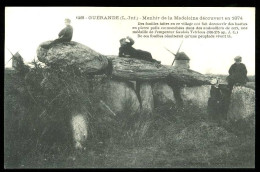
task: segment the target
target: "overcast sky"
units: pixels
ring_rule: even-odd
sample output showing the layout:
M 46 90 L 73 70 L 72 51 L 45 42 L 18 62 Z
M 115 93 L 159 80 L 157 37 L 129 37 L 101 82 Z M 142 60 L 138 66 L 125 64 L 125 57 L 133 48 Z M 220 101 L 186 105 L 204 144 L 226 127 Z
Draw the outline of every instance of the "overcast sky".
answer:
M 118 55 L 119 39 L 128 36 L 132 37 L 135 41 L 134 48 L 141 49 L 151 52 L 154 58 L 161 61 L 164 65 L 170 65 L 175 57 L 166 51 L 164 47 L 176 52 L 182 40 L 184 41 L 180 50 L 186 53 L 191 58 L 190 65 L 191 69 L 203 73 L 226 74 L 230 66 L 234 61 L 234 57 L 238 55 L 242 56 L 243 62 L 247 67 L 249 75 L 255 75 L 255 12 L 254 8 L 168 8 L 122 8 L 100 7 L 66 7 L 61 8 L 53 7 L 7 7 L 5 13 L 5 62 L 6 66 L 11 66 L 11 62 L 7 63 L 11 56 L 8 49 L 14 53 L 18 51 L 22 56 L 26 62 L 31 62 L 36 56 L 36 50 L 39 44 L 45 41 L 56 39 L 60 30 L 64 27 L 64 18 L 70 18 L 74 31 L 72 40 L 83 44 L 104 55 Z M 138 21 L 134 20 L 130 21 L 118 20 L 78 20 L 75 16 L 96 16 L 98 15 L 139 16 L 196 16 L 198 17 L 203 16 L 222 17 L 243 16 L 243 22 L 248 22 L 248 30 L 242 31 L 231 39 L 186 39 L 164 38 L 137 38 L 137 35 L 132 34 L 132 27 L 137 25 Z

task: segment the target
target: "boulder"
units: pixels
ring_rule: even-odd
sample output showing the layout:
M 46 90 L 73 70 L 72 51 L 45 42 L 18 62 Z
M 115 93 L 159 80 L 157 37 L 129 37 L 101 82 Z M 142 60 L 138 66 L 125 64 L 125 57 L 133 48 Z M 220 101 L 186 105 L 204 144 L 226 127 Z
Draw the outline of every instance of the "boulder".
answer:
M 153 93 L 152 88 L 150 83 L 146 82 L 142 82 L 141 84 L 140 82 L 140 97 L 142 110 L 143 112 L 152 113 L 154 108 L 154 104 Z
M 123 79 L 132 80 L 140 80 L 144 81 L 151 80 L 162 79 L 167 77 L 169 73 L 168 69 L 162 65 L 159 65 L 155 63 L 147 61 L 132 58 L 112 57 L 113 56 L 109 57 L 112 63 L 112 76 Z
M 124 81 L 114 80 L 106 80 L 95 90 L 97 95 L 101 95 L 101 101 L 100 105 L 104 111 L 105 110 L 114 116 L 119 115 L 125 115 L 125 113 L 132 115 L 139 111 L 140 109 L 140 104 L 137 96 L 133 88 L 132 84 Z
M 94 73 L 99 72 L 105 69 L 108 65 L 108 61 L 106 57 L 86 46 L 82 44 L 75 42 L 71 41 L 71 42 L 57 44 L 52 47 L 49 49 L 45 49 L 40 46 L 43 44 L 47 44 L 51 42 L 49 41 L 48 41 L 41 44 L 40 45 L 37 50 L 37 56 L 39 60 L 40 61 L 46 64 L 54 64 L 58 65 L 62 67 L 71 66 L 73 66 L 77 68 L 82 72 L 90 73 Z
M 255 118 L 255 90 L 253 90 L 253 89 L 240 86 L 234 86 L 233 90 L 232 91 L 230 102 L 228 113 L 228 115 L 227 115 L 229 120 L 235 121 L 243 119 L 245 120 L 251 118 Z
M 112 76 L 115 77 L 122 79 L 131 80 L 138 80 L 145 81 L 158 80 L 162 80 L 166 78 L 172 82 L 174 84 L 180 84 L 190 86 L 197 86 L 207 84 L 209 84 L 211 79 L 202 74 L 198 72 L 189 69 L 176 67 L 173 66 L 161 65 L 155 63 L 137 59 L 133 58 L 125 58 L 113 56 L 108 56 L 110 63 L 111 61 L 112 69 Z
M 184 106 L 188 106 L 192 105 L 196 107 L 197 107 L 205 112 L 207 112 L 207 110 L 208 100 L 210 96 L 210 92 L 211 86 L 209 85 L 205 85 L 201 86 L 189 87 L 184 87 L 180 90 L 181 94 L 180 92 L 183 102 Z
M 174 96 L 173 90 L 172 89 L 167 83 L 163 82 L 158 82 L 154 84 L 153 85 L 153 94 L 155 106 L 157 106 L 157 107 L 162 105 L 169 104 L 175 104 L 176 102 Z
M 193 86 L 197 86 L 210 84 L 211 78 L 204 75 L 198 72 L 191 70 L 192 69 L 181 68 L 173 66 L 166 66 L 169 70 L 169 82 L 172 82 L 172 84 L 185 85 L 190 87 Z

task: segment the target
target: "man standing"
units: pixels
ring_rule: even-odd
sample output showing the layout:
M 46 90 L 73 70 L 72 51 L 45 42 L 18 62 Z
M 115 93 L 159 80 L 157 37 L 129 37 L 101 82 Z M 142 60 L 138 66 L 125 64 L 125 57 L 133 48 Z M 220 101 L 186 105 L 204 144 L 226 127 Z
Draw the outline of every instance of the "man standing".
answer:
M 52 47 L 54 45 L 60 43 L 66 42 L 70 42 L 72 38 L 73 34 L 73 29 L 71 25 L 70 26 L 71 20 L 69 19 L 65 19 L 65 23 L 66 27 L 60 31 L 58 35 L 59 37 L 59 38 L 53 41 L 49 44 L 45 44 L 40 47 L 47 49 L 48 49 Z
M 246 83 L 248 80 L 247 75 L 247 71 L 246 67 L 242 62 L 241 64 L 242 58 L 241 56 L 237 56 L 234 58 L 235 62 L 230 68 L 229 71 L 229 76 L 227 78 L 228 84 L 231 90 L 233 87 L 233 86 L 237 84 L 242 85 L 246 84 Z

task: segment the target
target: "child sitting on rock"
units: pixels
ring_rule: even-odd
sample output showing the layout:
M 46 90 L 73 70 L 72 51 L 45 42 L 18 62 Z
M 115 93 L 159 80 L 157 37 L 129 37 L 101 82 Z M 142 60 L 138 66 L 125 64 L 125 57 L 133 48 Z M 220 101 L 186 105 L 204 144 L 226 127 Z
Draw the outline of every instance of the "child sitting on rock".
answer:
M 128 37 L 120 39 L 120 43 L 121 47 L 119 49 L 119 57 L 127 57 L 134 58 L 142 60 L 150 61 L 151 62 L 155 62 L 159 64 L 162 62 L 153 59 L 151 53 L 146 51 L 141 50 L 133 48 L 132 45 L 134 44 L 134 40 L 128 36 Z

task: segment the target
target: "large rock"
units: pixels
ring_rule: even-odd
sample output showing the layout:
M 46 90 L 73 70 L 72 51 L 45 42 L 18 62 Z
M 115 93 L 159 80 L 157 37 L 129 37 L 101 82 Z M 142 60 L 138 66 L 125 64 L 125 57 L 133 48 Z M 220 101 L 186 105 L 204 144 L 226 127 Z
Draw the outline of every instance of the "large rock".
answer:
M 154 104 L 153 93 L 152 88 L 150 83 L 146 82 L 142 82 L 140 85 L 140 94 L 141 104 L 142 110 L 143 112 L 152 113 L 154 108 Z
M 159 106 L 167 104 L 175 104 L 176 102 L 174 96 L 173 90 L 172 89 L 169 85 L 164 82 L 158 82 L 154 84 L 153 85 L 153 90 L 154 102 L 156 106 Z
M 166 66 L 169 70 L 169 81 L 173 83 L 174 84 L 190 86 L 197 86 L 210 84 L 211 79 L 208 77 L 198 72 L 191 70 L 192 69 L 181 68 L 173 66 Z
M 229 109 L 228 112 L 228 119 L 234 121 L 236 121 L 242 119 L 254 118 L 255 114 L 255 90 L 249 88 L 238 86 L 234 86 L 233 90 L 232 91 Z
M 169 72 L 167 68 L 162 65 L 158 65 L 154 63 L 146 61 L 133 58 L 112 57 L 111 57 L 110 59 L 112 63 L 112 69 L 113 67 L 112 74 L 113 76 L 119 78 L 130 80 L 143 80 L 143 81 L 159 79 L 165 78 L 168 76 Z
M 92 73 L 98 72 L 104 70 L 108 65 L 108 61 L 106 57 L 86 46 L 82 44 L 75 42 L 71 41 L 71 42 L 57 44 L 53 46 L 53 47 L 49 49 L 45 49 L 40 46 L 43 44 L 47 44 L 51 42 L 49 41 L 48 41 L 41 44 L 40 45 L 37 50 L 37 56 L 39 60 L 40 61 L 47 64 L 57 64 L 61 66 L 68 66 L 66 65 L 77 67 L 81 72 Z
M 184 105 L 184 106 L 188 106 L 192 105 L 199 108 L 205 112 L 207 112 L 207 110 L 208 100 L 210 96 L 210 92 L 211 86 L 209 85 L 202 85 L 204 86 L 189 87 L 185 87 L 181 89 L 181 95 Z
M 102 96 L 101 99 L 101 103 L 102 109 L 106 110 L 108 112 L 113 115 L 125 115 L 125 113 L 131 115 L 139 111 L 140 109 L 140 104 L 136 94 L 133 88 L 130 83 L 122 81 L 111 80 L 107 80 L 99 86 L 100 87 L 96 89 L 96 94 L 100 94 Z
M 167 78 L 167 79 L 172 81 L 173 84 L 179 84 L 191 86 L 197 86 L 201 85 L 208 84 L 210 83 L 210 79 L 202 74 L 192 70 L 184 68 L 180 68 L 172 66 L 160 65 L 150 62 L 133 58 L 125 58 L 113 56 L 108 57 L 111 62 L 112 66 L 112 76 L 120 78 L 130 80 L 140 80 L 144 81 L 157 80 Z

